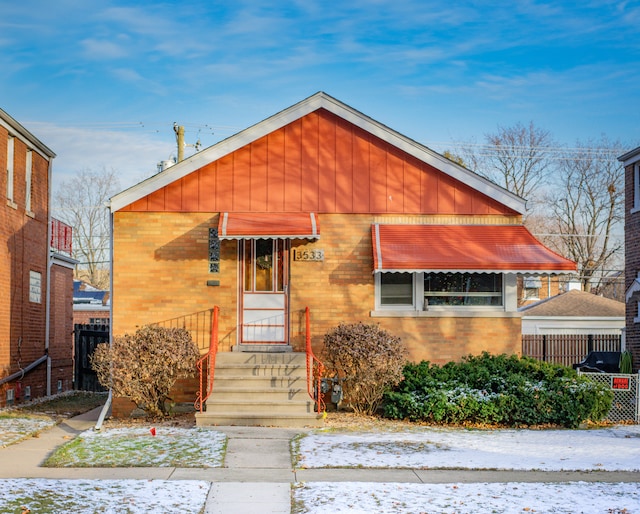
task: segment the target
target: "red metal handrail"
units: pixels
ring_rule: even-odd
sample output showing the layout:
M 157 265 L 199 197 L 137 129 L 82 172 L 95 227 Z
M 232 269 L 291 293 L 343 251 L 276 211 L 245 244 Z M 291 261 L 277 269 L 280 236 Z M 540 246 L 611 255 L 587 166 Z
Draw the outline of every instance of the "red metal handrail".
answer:
M 324 364 L 314 355 L 311 344 L 310 321 L 310 312 L 309 307 L 305 307 L 306 350 L 307 378 L 307 387 L 309 396 L 316 402 L 316 409 L 318 413 L 326 413 L 326 405 L 321 390 L 321 382 L 324 371 Z M 315 383 L 315 395 L 314 392 L 314 381 Z
M 194 405 L 196 410 L 203 412 L 205 403 L 212 393 L 215 368 L 215 364 L 218 347 L 218 329 L 219 307 L 214 305 L 211 321 L 210 343 L 208 352 L 201 358 L 197 361 L 197 368 L 199 375 L 199 390 Z M 205 381 L 204 372 L 205 368 L 207 371 L 207 376 Z

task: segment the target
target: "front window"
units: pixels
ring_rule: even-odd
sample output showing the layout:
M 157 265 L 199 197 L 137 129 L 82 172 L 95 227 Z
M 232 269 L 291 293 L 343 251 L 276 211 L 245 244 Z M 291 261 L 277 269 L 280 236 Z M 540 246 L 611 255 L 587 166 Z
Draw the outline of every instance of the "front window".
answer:
M 503 306 L 502 281 L 502 274 L 494 273 L 424 273 L 424 290 L 425 304 L 432 306 Z
M 412 311 L 427 311 L 433 308 L 439 309 L 458 308 L 485 308 L 502 310 L 508 302 L 506 299 L 504 274 L 498 273 L 430 272 L 384 272 L 376 274 L 376 308 L 381 310 Z
M 413 306 L 413 273 L 384 273 L 380 278 L 380 306 Z

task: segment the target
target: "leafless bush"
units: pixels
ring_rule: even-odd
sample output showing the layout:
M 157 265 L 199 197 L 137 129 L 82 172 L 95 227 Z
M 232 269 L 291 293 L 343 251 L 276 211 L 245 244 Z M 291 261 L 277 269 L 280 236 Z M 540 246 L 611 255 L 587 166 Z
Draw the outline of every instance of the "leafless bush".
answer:
M 98 380 L 104 387 L 111 388 L 114 395 L 129 398 L 150 417 L 167 414 L 165 403 L 171 390 L 177 379 L 190 376 L 195 372 L 195 366 L 199 356 L 197 345 L 193 342 L 189 333 L 183 328 L 166 328 L 155 326 L 144 326 L 131 335 L 127 334 L 113 339 L 112 346 L 105 344 L 98 345 L 91 358 L 91 364 L 97 375 Z
M 358 413 L 372 415 L 380 406 L 384 392 L 387 387 L 396 385 L 401 381 L 403 368 L 407 361 L 407 353 L 399 338 L 390 334 L 376 325 L 357 324 L 341 324 L 324 336 L 324 361 L 329 373 L 339 378 L 342 383 L 345 400 Z

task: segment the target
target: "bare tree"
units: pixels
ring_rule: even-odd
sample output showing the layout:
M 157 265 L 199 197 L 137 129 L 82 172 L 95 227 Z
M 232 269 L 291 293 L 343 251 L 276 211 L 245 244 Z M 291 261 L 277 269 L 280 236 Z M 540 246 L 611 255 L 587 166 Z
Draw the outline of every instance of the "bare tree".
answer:
M 511 127 L 499 127 L 497 133 L 485 135 L 485 145 L 463 145 L 461 150 L 465 161 L 479 174 L 528 201 L 527 209 L 528 213 L 532 211 L 540 195 L 539 189 L 545 182 L 550 172 L 552 161 L 552 153 L 556 144 L 548 131 L 537 127 L 531 122 L 526 126 L 518 123 Z
M 623 220 L 624 196 L 624 171 L 617 158 L 624 150 L 619 142 L 611 142 L 603 135 L 600 141 L 583 144 L 579 143 L 567 156 L 560 161 L 556 182 L 558 186 L 553 193 L 548 196 L 548 204 L 557 235 L 553 245 L 560 253 L 576 262 L 581 279 L 583 290 L 588 291 L 599 282 L 598 277 L 604 277 L 624 245 L 624 240 L 615 237 L 615 230 L 622 230 L 620 225 Z
M 107 289 L 109 285 L 109 218 L 107 204 L 109 198 L 119 190 L 119 182 L 113 169 L 109 170 L 93 171 L 89 169 L 84 169 L 71 179 L 62 183 L 55 196 L 54 206 L 55 216 L 73 228 L 73 256 L 81 263 L 77 266 L 76 277 L 100 289 Z

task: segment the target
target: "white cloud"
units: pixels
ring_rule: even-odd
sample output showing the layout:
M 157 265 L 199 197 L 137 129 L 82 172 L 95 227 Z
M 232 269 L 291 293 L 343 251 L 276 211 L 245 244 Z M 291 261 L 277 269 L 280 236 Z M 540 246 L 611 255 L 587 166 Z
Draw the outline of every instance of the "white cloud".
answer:
M 156 140 L 143 133 L 144 127 L 121 131 L 100 129 L 90 129 L 79 127 L 63 127 L 51 123 L 33 122 L 28 124 L 30 131 L 57 154 L 53 164 L 53 185 L 54 189 L 83 169 L 99 170 L 103 168 L 116 170 L 121 186 L 126 189 L 155 172 L 159 161 L 168 159 L 175 150 L 175 146 L 171 140 L 172 133 L 168 129 L 165 141 Z
M 128 53 L 127 49 L 121 45 L 113 41 L 92 39 L 84 39 L 81 43 L 85 57 L 89 59 L 116 59 L 126 57 Z

